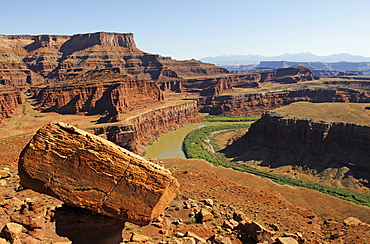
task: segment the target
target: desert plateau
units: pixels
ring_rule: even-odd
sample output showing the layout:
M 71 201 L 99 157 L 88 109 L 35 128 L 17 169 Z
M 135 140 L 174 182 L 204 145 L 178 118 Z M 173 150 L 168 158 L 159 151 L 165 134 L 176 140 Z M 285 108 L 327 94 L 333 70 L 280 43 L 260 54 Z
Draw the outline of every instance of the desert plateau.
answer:
M 363 63 L 361 72 L 334 71 L 335 64 L 330 72 L 315 68 L 308 62 L 282 63 L 262 61 L 259 69 L 227 68 L 193 59 L 179 60 L 143 51 L 137 47 L 133 33 L 96 32 L 71 35 L 0 35 L 0 243 L 33 244 L 85 244 L 153 243 L 170 244 L 206 243 L 229 244 L 258 243 L 269 244 L 370 243 L 370 79 Z M 176 144 L 177 149 L 167 149 L 157 143 Z M 169 156 L 161 157 L 166 149 Z M 283 64 L 283 67 L 265 67 Z

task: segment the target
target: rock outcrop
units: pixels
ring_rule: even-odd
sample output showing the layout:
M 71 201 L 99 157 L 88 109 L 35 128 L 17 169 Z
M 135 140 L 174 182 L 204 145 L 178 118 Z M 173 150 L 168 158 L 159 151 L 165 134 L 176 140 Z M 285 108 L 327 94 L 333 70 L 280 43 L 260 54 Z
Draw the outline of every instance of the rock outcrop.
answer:
M 272 167 L 277 167 L 287 165 L 293 165 L 307 167 L 313 170 L 319 174 L 321 178 L 332 177 L 329 175 L 335 173 L 334 179 L 349 181 L 354 177 L 358 183 L 368 185 L 370 168 L 370 126 L 341 122 L 328 122 L 315 120 L 307 118 L 299 118 L 290 116 L 276 112 L 270 111 L 264 113 L 261 119 L 253 123 L 247 134 L 234 142 L 226 148 L 225 152 L 236 157 L 243 160 L 262 160 L 264 165 L 269 165 Z
M 299 82 L 315 80 L 318 79 L 311 71 L 309 68 L 302 66 L 297 66 L 295 67 L 294 67 L 278 69 L 270 71 L 261 72 L 261 82 L 274 82 L 284 84 L 295 83 Z
M 10 118 L 12 114 L 14 114 L 15 110 L 18 106 L 22 104 L 22 99 L 20 89 L 0 85 L 0 121 L 5 118 Z
M 253 73 L 238 75 L 239 76 L 247 78 L 248 76 L 256 82 L 262 83 L 267 82 L 271 82 L 285 84 L 295 83 L 315 80 L 319 78 L 313 74 L 311 70 L 307 67 L 303 66 L 296 66 L 294 67 L 289 67 L 273 69 L 263 70 Z
M 84 208 L 112 217 L 139 224 L 146 224 L 163 212 L 165 208 L 179 193 L 179 186 L 177 180 L 171 176 L 169 171 L 134 154 L 108 141 L 63 123 L 53 123 L 41 127 L 22 152 L 19 161 L 19 173 L 22 185 L 27 188 L 59 198 L 68 205 Z
M 300 101 L 321 102 L 331 102 L 336 96 L 336 91 L 331 89 L 326 89 L 318 88 L 315 89 L 281 90 L 270 90 L 253 93 L 247 93 L 235 95 L 222 95 L 200 99 L 200 104 L 202 105 L 201 112 L 206 112 L 214 115 L 237 116 L 243 115 L 258 116 L 262 114 L 262 112 L 284 106 L 294 102 Z
M 104 69 L 119 68 L 121 74 L 130 75 L 143 80 L 151 80 L 158 81 L 159 85 L 165 82 L 182 78 L 203 76 L 228 73 L 229 72 L 225 69 L 212 64 L 208 64 L 195 60 L 179 61 L 166 57 L 150 54 L 142 51 L 137 48 L 132 33 L 116 33 L 96 32 L 98 33 L 79 34 L 71 36 L 53 35 L 40 35 L 36 36 L 26 35 L 0 35 L 0 82 L 13 85 L 19 85 L 34 84 L 42 82 L 52 83 L 74 78 L 89 71 L 99 69 Z M 179 91 L 176 86 L 174 91 Z
M 60 51 L 65 55 L 71 54 L 71 53 L 91 47 L 95 45 L 108 46 L 112 47 L 117 46 L 123 47 L 131 49 L 136 49 L 136 45 L 134 39 L 134 37 L 132 33 L 123 34 L 119 33 L 112 33 L 99 32 L 95 33 L 81 34 L 74 35 L 68 40 L 60 47 Z
M 111 125 L 107 124 L 91 128 L 96 135 L 102 136 L 115 143 L 133 152 L 142 152 L 148 142 L 153 141 L 158 138 L 161 134 L 177 128 L 179 128 L 188 124 L 200 122 L 203 118 L 198 113 L 197 103 L 194 101 L 161 108 L 143 113 L 128 119 L 122 124 L 117 124 Z
M 305 101 L 317 103 L 328 102 L 348 102 L 363 103 L 370 102 L 370 82 L 342 81 L 340 82 L 327 82 L 307 85 L 295 84 L 286 85 L 273 88 L 262 88 L 246 92 L 233 95 L 222 95 L 205 97 L 198 100 L 201 108 L 201 112 L 209 113 L 214 115 L 235 116 L 249 115 L 252 116 L 260 116 L 263 112 L 277 108 L 299 101 Z
M 141 81 L 131 78 L 118 78 L 111 81 L 95 81 L 81 82 L 76 84 L 64 83 L 57 85 L 38 87 L 30 87 L 29 93 L 36 102 L 35 107 L 44 112 L 57 112 L 63 114 L 75 114 L 98 115 L 102 115 L 100 122 L 113 122 L 122 120 L 121 116 L 133 110 L 146 106 L 162 102 L 164 99 L 162 92 L 154 82 L 146 81 Z
M 202 96 L 215 96 L 230 92 L 232 91 L 232 87 L 245 88 L 257 88 L 266 83 L 275 83 L 286 84 L 302 82 L 306 81 L 310 81 L 318 79 L 311 71 L 310 69 L 300 66 L 295 67 L 272 70 L 262 71 L 251 73 L 244 74 L 220 75 L 210 78 L 198 77 L 200 78 L 192 78 L 182 81 L 182 85 L 185 91 L 192 91 L 199 90 Z
M 27 86 L 31 84 L 35 85 L 43 82 L 43 77 L 34 72 L 28 68 L 26 64 L 22 61 L 22 57 L 10 49 L 6 48 L 0 46 L 0 85 L 19 86 Z
M 259 65 L 254 68 L 256 68 L 260 69 L 265 68 L 274 68 L 272 69 L 285 68 L 290 67 L 298 65 L 303 65 L 311 68 L 317 70 L 328 71 L 332 71 L 336 72 L 341 71 L 348 72 L 357 72 L 357 71 L 361 72 L 368 73 L 370 69 L 370 63 L 368 62 L 300 62 L 278 61 L 261 61 Z

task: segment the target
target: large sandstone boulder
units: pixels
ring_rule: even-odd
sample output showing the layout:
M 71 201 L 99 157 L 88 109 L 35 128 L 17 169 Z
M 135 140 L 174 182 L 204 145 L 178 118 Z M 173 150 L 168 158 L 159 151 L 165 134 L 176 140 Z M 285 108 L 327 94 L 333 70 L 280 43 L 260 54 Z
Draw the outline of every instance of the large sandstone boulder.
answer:
M 19 173 L 22 186 L 57 197 L 68 205 L 84 208 L 109 216 L 138 224 L 147 224 L 154 218 L 164 211 L 165 207 L 179 194 L 179 185 L 176 179 L 172 177 L 169 171 L 106 140 L 69 125 L 57 122 L 42 126 L 21 153 L 19 161 Z

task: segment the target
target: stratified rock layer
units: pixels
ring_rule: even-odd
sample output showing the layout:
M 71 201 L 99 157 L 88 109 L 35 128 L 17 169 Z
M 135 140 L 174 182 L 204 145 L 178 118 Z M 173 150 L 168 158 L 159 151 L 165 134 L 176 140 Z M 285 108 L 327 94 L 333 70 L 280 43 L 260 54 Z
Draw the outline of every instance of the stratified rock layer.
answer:
M 83 82 L 80 84 L 62 84 L 58 86 L 34 87 L 30 88 L 29 92 L 36 101 L 35 107 L 44 112 L 57 112 L 63 114 L 75 114 L 102 115 L 100 122 L 113 122 L 121 120 L 121 115 L 144 106 L 161 102 L 164 98 L 162 92 L 154 82 L 137 80 L 132 78 L 118 78 L 108 82 L 97 81 Z
M 195 60 L 179 61 L 166 57 L 150 54 L 142 51 L 137 48 L 132 33 L 114 33 L 99 32 L 95 33 L 79 34 L 73 36 L 51 35 L 40 35 L 36 36 L 26 35 L 0 35 L 0 84 L 5 84 L 15 86 L 31 84 L 33 85 L 44 82 L 49 83 L 58 82 L 74 78 L 92 70 L 101 69 L 120 68 L 120 75 L 129 75 L 142 80 L 153 80 L 166 87 L 174 91 L 179 91 L 178 84 L 172 87 L 168 86 L 171 82 L 178 83 L 180 79 L 188 77 L 195 77 L 228 73 L 226 69 L 217 66 L 213 64 L 208 64 Z
M 170 131 L 192 123 L 196 123 L 201 121 L 204 119 L 199 115 L 196 101 L 189 101 L 189 102 L 168 106 L 145 112 L 129 118 L 122 124 L 117 123 L 113 124 L 104 124 L 101 126 L 98 125 L 90 129 L 94 130 L 95 135 L 103 136 L 107 139 L 135 153 L 143 151 L 147 143 L 156 139 L 163 133 Z
M 356 181 L 361 184 L 368 185 L 370 168 L 370 126 L 352 123 L 329 121 L 322 121 L 306 118 L 299 118 L 272 111 L 265 112 L 261 119 L 253 123 L 247 134 L 237 140 L 227 147 L 225 151 L 231 156 L 237 157 L 242 160 L 262 160 L 264 165 L 269 165 L 272 167 L 277 167 L 287 165 L 295 165 L 309 168 L 314 170 L 319 173 L 321 178 L 326 178 L 341 179 L 346 185 L 351 181 Z M 362 116 L 370 116 L 364 112 Z M 304 114 L 304 109 L 301 110 L 302 114 Z M 357 180 L 351 180 L 353 177 Z
M 8 87 L 0 85 L 0 121 L 5 118 L 9 118 L 13 114 L 14 114 L 15 110 L 22 102 L 21 94 L 19 89 L 15 88 Z
M 22 185 L 27 188 L 54 196 L 65 202 L 67 205 L 85 208 L 105 215 L 139 224 L 146 224 L 163 212 L 165 208 L 176 196 L 179 192 L 179 186 L 177 180 L 171 176 L 169 171 L 134 154 L 108 141 L 63 123 L 53 123 L 41 127 L 22 152 L 19 161 L 19 173 Z
M 199 103 L 201 108 L 201 112 L 209 113 L 213 115 L 234 116 L 248 115 L 251 116 L 259 116 L 265 111 L 279 108 L 298 101 L 306 101 L 315 103 L 334 102 L 343 102 L 366 103 L 370 102 L 370 82 L 342 81 L 340 82 L 329 82 L 313 84 L 309 86 L 297 84 L 280 86 L 272 88 L 257 89 L 247 92 L 228 95 L 222 95 L 206 97 L 199 99 Z

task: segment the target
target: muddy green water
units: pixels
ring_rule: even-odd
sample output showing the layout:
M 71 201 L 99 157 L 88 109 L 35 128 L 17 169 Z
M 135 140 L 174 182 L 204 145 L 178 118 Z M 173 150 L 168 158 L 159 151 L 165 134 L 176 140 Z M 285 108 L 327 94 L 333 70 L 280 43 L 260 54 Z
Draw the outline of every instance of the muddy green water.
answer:
M 184 139 L 189 132 L 195 129 L 206 126 L 213 125 L 232 124 L 245 123 L 243 122 L 201 122 L 196 124 L 192 124 L 178 129 L 171 131 L 160 136 L 159 139 L 150 146 L 148 148 L 145 155 L 148 158 L 171 158 L 178 157 L 185 158 L 185 155 L 182 150 L 182 144 Z

